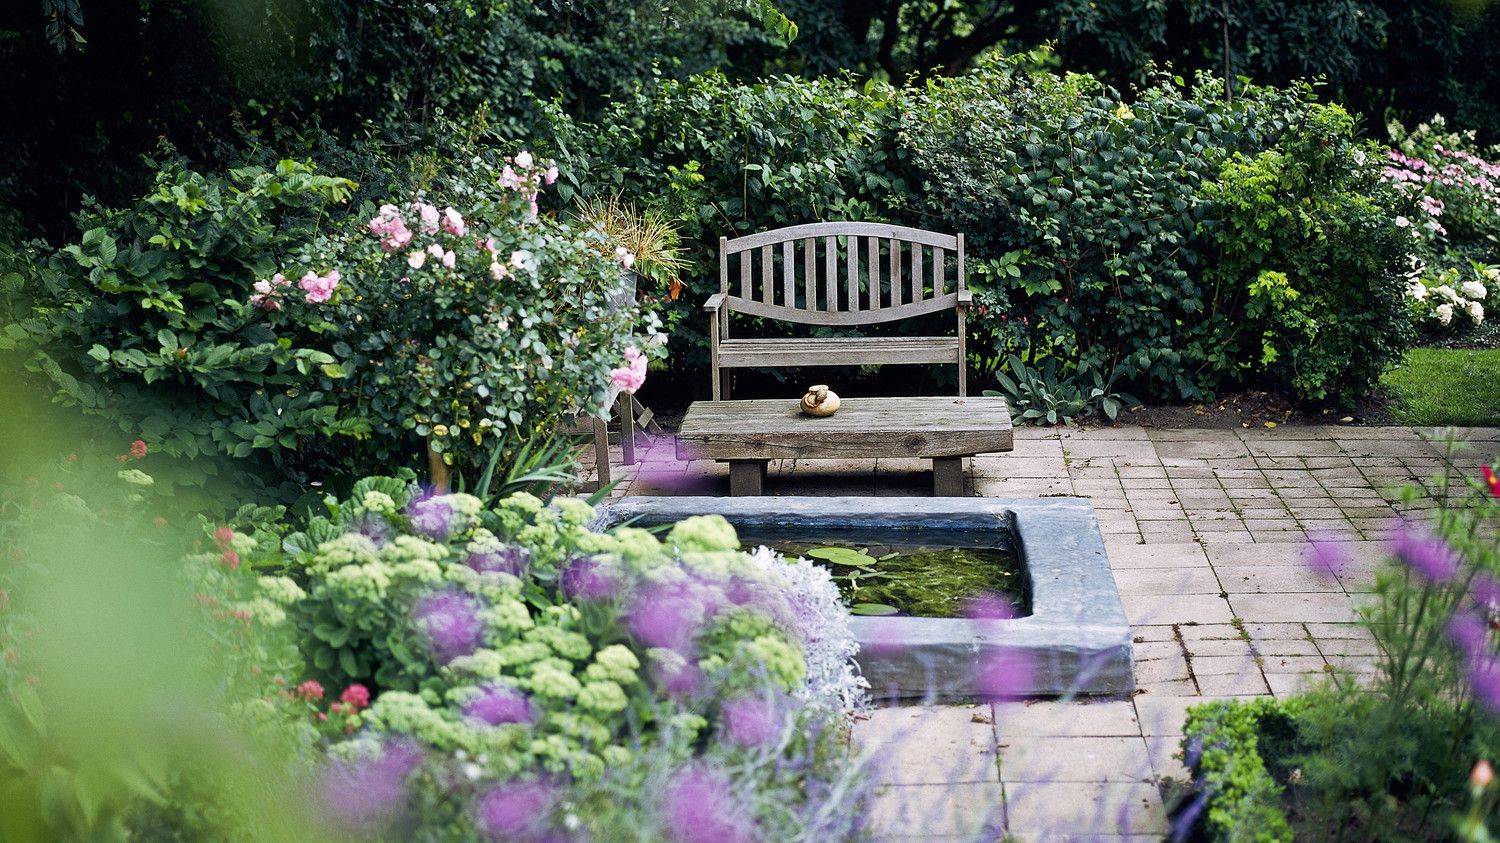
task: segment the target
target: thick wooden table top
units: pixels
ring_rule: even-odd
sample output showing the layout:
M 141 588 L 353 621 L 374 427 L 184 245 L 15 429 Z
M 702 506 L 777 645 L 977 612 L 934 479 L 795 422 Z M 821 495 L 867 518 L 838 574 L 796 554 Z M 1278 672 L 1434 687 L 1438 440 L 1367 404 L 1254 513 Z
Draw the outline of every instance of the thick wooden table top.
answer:
M 1011 417 L 1005 399 L 998 397 L 901 397 L 893 398 L 848 398 L 833 416 L 818 418 L 802 415 L 798 399 L 703 401 L 692 403 L 682 423 L 677 444 L 678 458 L 728 460 L 862 458 L 894 457 L 941 458 L 1011 450 L 1013 445 Z

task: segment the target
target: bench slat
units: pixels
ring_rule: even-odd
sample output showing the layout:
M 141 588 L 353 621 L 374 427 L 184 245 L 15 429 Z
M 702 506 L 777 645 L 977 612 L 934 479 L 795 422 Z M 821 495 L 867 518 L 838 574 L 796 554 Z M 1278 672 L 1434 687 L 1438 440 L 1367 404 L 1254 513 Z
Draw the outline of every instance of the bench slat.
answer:
M 939 247 L 934 249 L 933 280 L 933 287 L 935 296 L 943 296 L 945 289 L 945 250 Z
M 784 307 L 795 308 L 796 302 L 795 279 L 795 241 L 787 240 L 782 243 L 782 294 Z
M 933 364 L 953 364 L 958 350 L 957 339 L 953 337 L 900 338 L 782 338 L 726 340 L 720 343 L 720 366 L 733 368 L 799 365 L 859 365 L 888 363 Z
M 911 270 L 913 301 L 919 301 L 925 298 L 926 280 L 923 275 L 924 255 L 924 247 L 920 244 L 913 243 L 911 248 L 912 254 Z
M 816 289 L 816 239 L 805 239 L 800 241 L 803 249 L 803 268 L 805 301 L 802 308 L 811 311 L 819 310 Z
M 891 301 L 892 306 L 900 306 L 905 300 L 904 286 L 901 269 L 901 241 L 893 239 L 889 241 Z
M 884 223 L 858 222 L 820 222 L 793 226 L 751 234 L 727 240 L 726 248 L 730 254 L 801 238 L 846 235 L 872 237 L 887 239 L 892 238 L 955 250 L 957 246 L 957 237 L 952 235 Z
M 825 309 L 831 312 L 839 311 L 837 272 L 837 238 L 829 236 L 823 239 L 825 268 L 824 277 Z
M 774 291 L 772 251 L 770 246 L 766 246 L 760 249 L 760 268 L 761 282 L 760 299 L 768 305 L 773 303 L 773 295 Z

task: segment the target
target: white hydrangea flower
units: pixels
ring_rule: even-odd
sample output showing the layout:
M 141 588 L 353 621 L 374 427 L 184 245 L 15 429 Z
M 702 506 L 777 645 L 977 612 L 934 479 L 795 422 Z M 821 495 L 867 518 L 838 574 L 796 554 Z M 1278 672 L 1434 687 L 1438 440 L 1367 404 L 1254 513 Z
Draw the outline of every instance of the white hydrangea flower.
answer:
M 1406 295 L 1410 298 L 1416 301 L 1423 301 L 1428 298 L 1429 292 L 1426 286 L 1419 280 L 1410 282 L 1406 290 Z
M 1446 303 L 1437 306 L 1433 311 L 1441 325 L 1447 325 L 1451 323 L 1453 316 L 1453 305 Z
M 1459 285 L 1463 295 L 1472 300 L 1481 300 L 1485 298 L 1487 294 L 1487 288 L 1483 283 L 1477 280 L 1468 280 Z
M 1450 285 L 1444 284 L 1431 288 L 1431 292 L 1438 297 L 1453 302 L 1457 302 L 1461 298 Z
M 1484 310 L 1482 305 L 1477 301 L 1470 301 L 1467 305 L 1468 314 L 1473 319 L 1476 324 L 1483 322 L 1484 316 Z

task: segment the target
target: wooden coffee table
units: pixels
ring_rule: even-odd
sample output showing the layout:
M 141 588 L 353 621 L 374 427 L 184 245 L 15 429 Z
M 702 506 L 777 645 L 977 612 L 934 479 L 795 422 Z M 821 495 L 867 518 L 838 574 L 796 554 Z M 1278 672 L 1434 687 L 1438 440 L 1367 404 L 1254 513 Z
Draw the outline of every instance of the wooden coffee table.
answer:
M 836 414 L 820 419 L 801 414 L 799 400 L 736 400 L 695 402 L 689 407 L 677 438 L 678 459 L 711 459 L 729 462 L 731 496 L 761 495 L 768 460 L 777 459 L 928 458 L 933 462 L 935 496 L 963 495 L 963 458 L 982 453 L 1009 451 L 1013 446 L 1011 417 L 1005 399 L 998 397 L 846 398 Z

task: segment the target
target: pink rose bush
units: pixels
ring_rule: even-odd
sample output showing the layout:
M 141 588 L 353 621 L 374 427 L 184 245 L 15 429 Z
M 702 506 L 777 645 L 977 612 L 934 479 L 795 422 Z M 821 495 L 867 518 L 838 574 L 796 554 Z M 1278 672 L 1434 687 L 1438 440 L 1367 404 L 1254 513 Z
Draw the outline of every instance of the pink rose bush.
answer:
M 360 231 L 343 239 L 326 259 L 340 269 L 299 281 L 310 304 L 336 303 L 334 318 L 347 332 L 354 355 L 356 416 L 367 419 L 379 438 L 419 441 L 456 465 L 474 464 L 513 429 L 529 430 L 532 420 L 578 413 L 598 413 L 620 389 L 638 389 L 645 376 L 646 356 L 630 339 L 634 330 L 656 331 L 653 320 L 639 325 L 635 309 L 610 309 L 608 295 L 618 283 L 619 266 L 600 250 L 593 233 L 539 214 L 540 192 L 559 178 L 555 166 L 523 150 L 512 156 L 482 159 L 459 187 L 439 201 L 427 197 L 381 205 L 369 213 Z M 356 279 L 351 290 L 334 295 L 341 278 Z

